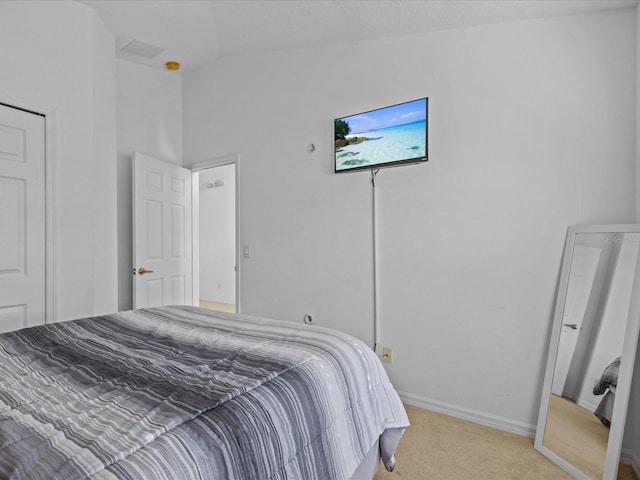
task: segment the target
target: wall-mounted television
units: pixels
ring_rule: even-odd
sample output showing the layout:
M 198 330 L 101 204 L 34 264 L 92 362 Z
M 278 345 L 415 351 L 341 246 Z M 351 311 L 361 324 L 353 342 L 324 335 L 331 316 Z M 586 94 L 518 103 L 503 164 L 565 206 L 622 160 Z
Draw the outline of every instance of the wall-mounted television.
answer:
M 334 157 L 334 172 L 339 173 L 373 169 L 424 162 L 428 161 L 428 98 L 422 98 L 361 113 L 334 119 L 335 152 Z

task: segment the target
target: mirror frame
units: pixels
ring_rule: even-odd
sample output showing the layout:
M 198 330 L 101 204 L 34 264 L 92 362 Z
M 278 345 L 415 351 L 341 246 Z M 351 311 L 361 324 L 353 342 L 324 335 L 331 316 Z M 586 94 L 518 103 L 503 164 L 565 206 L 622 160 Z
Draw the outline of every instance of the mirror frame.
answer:
M 568 227 L 556 300 L 548 354 L 534 446 L 540 452 L 577 479 L 592 480 L 587 475 L 544 446 L 543 442 L 550 400 L 552 382 L 558 349 L 566 296 L 568 288 L 569 274 L 577 235 L 587 233 L 640 233 L 640 224 L 618 224 Z M 616 388 L 616 399 L 614 404 L 603 472 L 603 479 L 613 479 L 617 478 L 628 404 L 640 326 L 640 275 L 634 275 L 631 298 L 625 331 L 619 375 L 619 382 Z

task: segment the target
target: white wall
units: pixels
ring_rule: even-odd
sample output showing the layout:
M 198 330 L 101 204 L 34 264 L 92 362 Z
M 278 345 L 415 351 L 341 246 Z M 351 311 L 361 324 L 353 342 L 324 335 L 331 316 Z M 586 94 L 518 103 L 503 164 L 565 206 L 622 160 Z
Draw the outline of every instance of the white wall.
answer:
M 64 320 L 116 310 L 116 211 L 114 73 L 114 38 L 90 7 L 74 2 L 58 2 L 36 1 L 24 2 L 4 1 L 0 6 L 0 96 L 3 100 L 50 113 L 48 120 L 52 125 L 51 154 L 53 162 L 46 167 L 55 169 L 53 185 L 54 195 L 53 255 L 54 259 L 54 303 L 53 320 Z
M 379 277 L 381 344 L 394 348 L 394 363 L 387 368 L 395 386 L 410 403 L 476 416 L 519 430 L 532 431 L 536 421 L 563 244 L 568 225 L 595 223 L 628 223 L 634 220 L 635 112 L 635 75 L 636 19 L 632 9 L 546 19 L 274 53 L 227 57 L 183 77 L 184 164 L 237 152 L 242 159 L 241 243 L 251 245 L 251 258 L 243 260 L 242 292 L 244 313 L 301 321 L 304 313 L 314 313 L 318 324 L 342 329 L 372 343 L 371 187 L 368 173 L 332 175 L 332 118 L 421 97 L 430 96 L 430 160 L 427 164 L 382 171 L 378 176 Z M 307 143 L 316 143 L 316 153 L 307 154 Z
M 636 407 L 640 398 L 640 381 L 638 380 L 640 373 L 640 350 L 636 355 L 634 370 L 634 380 L 632 384 L 630 395 L 631 397 L 629 402 L 624 445 L 631 445 L 626 453 L 628 457 L 633 457 L 633 463 L 637 473 L 640 473 L 640 408 Z M 636 75 L 636 94 L 635 98 L 636 112 L 635 122 L 636 132 L 635 195 L 635 222 L 640 224 L 640 9 L 636 8 L 635 16 L 636 30 L 636 55 L 635 59 Z
M 90 185 L 88 194 L 95 199 L 92 206 L 93 261 L 94 315 L 113 313 L 117 306 L 117 257 L 118 253 L 117 232 L 117 204 L 115 200 L 117 195 L 116 136 L 116 84 L 115 41 L 109 29 L 95 13 L 91 12 L 93 19 L 92 39 L 93 43 L 92 65 L 93 113 L 92 125 L 93 131 L 93 146 L 91 158 L 95 181 Z
M 117 160 L 118 194 L 117 206 L 118 216 L 118 310 L 127 310 L 133 308 L 132 281 L 132 155 L 135 150 L 175 164 L 181 165 L 182 145 L 182 125 L 181 78 L 177 73 L 154 69 L 118 59 L 116 63 L 117 81 Z
M 235 201 L 236 197 L 235 180 L 236 164 L 230 164 L 203 170 L 199 172 L 199 257 L 200 271 L 199 275 L 200 289 L 200 299 L 230 304 L 236 304 L 235 278 L 236 248 Z M 210 188 L 210 184 L 222 180 L 223 186 Z
M 636 70 L 636 169 L 635 173 L 636 183 L 636 200 L 635 221 L 640 224 L 640 92 L 640 12 L 640 8 L 636 8 L 636 56 L 635 60 Z

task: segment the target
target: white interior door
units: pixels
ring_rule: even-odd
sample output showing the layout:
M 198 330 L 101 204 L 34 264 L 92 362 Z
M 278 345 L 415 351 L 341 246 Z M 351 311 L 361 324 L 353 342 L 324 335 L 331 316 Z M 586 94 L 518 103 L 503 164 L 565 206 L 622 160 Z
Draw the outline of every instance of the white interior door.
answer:
M 563 315 L 563 322 L 560 337 L 556 365 L 552 385 L 552 393 L 559 396 L 563 394 L 564 388 L 577 342 L 582 326 L 593 284 L 601 252 L 600 248 L 576 245 L 573 254 L 571 264 Z
M 6 106 L 0 104 L 0 333 L 45 323 L 45 118 L 41 115 Z
M 192 303 L 192 264 L 191 171 L 173 164 L 136 152 L 133 159 L 133 288 L 134 308 L 139 308 Z

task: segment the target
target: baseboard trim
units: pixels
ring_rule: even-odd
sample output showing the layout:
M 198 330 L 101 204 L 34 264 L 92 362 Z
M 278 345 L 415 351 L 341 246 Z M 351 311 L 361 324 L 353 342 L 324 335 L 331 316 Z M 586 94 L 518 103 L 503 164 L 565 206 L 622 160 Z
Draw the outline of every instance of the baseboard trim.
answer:
M 409 393 L 397 391 L 402 401 L 407 404 L 468 421 L 482 425 L 517 434 L 531 437 L 535 436 L 536 426 L 512 420 L 507 418 L 489 414 L 430 399 L 425 398 Z
M 630 457 L 630 462 L 633 470 L 636 475 L 640 478 L 640 459 L 636 456 L 631 454 Z

